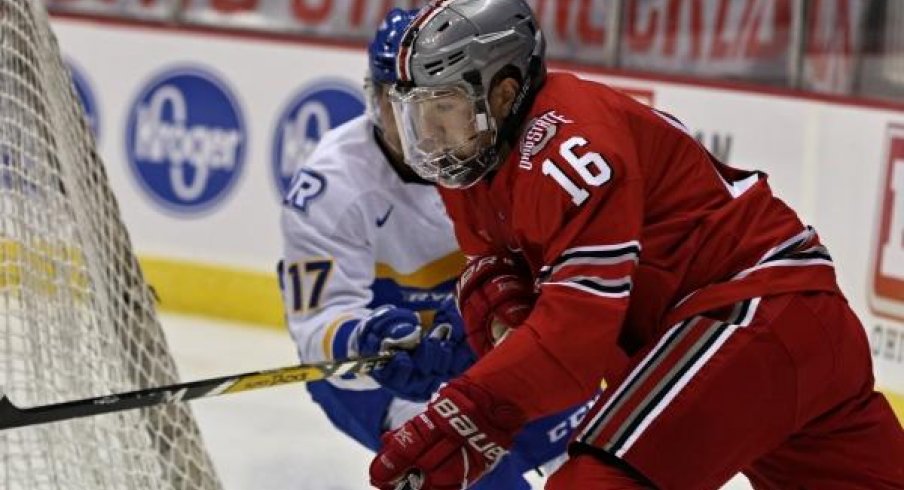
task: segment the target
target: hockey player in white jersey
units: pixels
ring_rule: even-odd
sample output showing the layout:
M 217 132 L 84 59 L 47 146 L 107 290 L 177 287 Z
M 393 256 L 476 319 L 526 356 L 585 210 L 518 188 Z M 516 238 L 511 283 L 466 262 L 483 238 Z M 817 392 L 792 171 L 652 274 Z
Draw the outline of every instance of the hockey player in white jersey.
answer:
M 281 219 L 285 254 L 278 267 L 288 325 L 303 363 L 371 355 L 388 348 L 398 352 L 393 361 L 370 377 L 324 381 L 306 384 L 310 393 L 336 427 L 375 452 L 381 445 L 380 437 L 420 411 L 439 385 L 464 371 L 474 361 L 451 293 L 465 260 L 458 250 L 451 223 L 435 187 L 417 177 L 403 161 L 387 90 L 396 81 L 395 62 L 400 38 L 416 11 L 391 10 L 369 46 L 368 113 L 326 133 L 303 167 L 298 169 L 283 204 Z M 524 430 L 511 454 L 474 489 L 528 489 L 522 474 L 563 454 L 570 431 L 587 409 L 583 407 L 536 422 Z

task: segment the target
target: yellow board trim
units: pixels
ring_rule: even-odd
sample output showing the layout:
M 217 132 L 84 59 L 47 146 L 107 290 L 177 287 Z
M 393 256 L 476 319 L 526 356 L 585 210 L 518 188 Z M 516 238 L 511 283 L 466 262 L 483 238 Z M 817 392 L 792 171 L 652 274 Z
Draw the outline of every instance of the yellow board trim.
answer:
M 209 264 L 202 264 L 165 258 L 142 256 L 139 260 L 147 281 L 155 290 L 160 300 L 159 308 L 165 311 L 200 315 L 276 328 L 285 328 L 283 308 L 276 274 Z
M 160 310 L 201 315 L 232 321 L 244 322 L 250 325 L 284 329 L 283 308 L 275 273 L 266 273 L 216 265 L 205 265 L 184 261 L 145 256 L 139 258 L 147 281 L 154 287 L 160 299 Z M 400 283 L 413 286 L 420 284 L 429 285 L 422 270 L 407 275 L 398 273 L 387 266 L 383 266 L 381 275 L 397 278 Z M 439 269 L 453 277 L 459 272 L 464 260 L 459 254 L 451 254 L 438 261 Z M 900 420 L 904 423 L 904 395 L 886 390 L 883 392 Z M 430 277 L 435 278 L 436 271 L 431 271 Z M 381 267 L 376 269 L 380 276 Z
M 892 407 L 901 423 L 904 424 L 904 394 L 900 394 L 889 391 L 882 391 Z
M 0 290 L 25 288 L 50 298 L 60 295 L 65 295 L 81 302 L 88 298 L 89 281 L 82 250 L 78 247 L 71 245 L 59 240 L 39 240 L 26 244 L 16 239 L 0 238 Z
M 165 311 L 209 316 L 226 320 L 250 323 L 284 329 L 284 314 L 276 274 L 232 267 L 151 256 L 140 256 L 139 260 L 148 283 L 154 288 L 160 299 L 160 308 Z M 384 264 L 376 264 L 376 277 L 391 278 L 403 286 L 430 288 L 443 281 L 457 277 L 464 265 L 464 256 L 455 251 L 409 274 L 401 273 Z

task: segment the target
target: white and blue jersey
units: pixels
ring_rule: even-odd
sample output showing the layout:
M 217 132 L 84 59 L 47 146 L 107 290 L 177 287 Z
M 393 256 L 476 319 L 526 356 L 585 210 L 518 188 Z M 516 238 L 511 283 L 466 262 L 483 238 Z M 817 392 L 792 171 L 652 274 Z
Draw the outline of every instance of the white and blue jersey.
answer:
M 342 358 L 357 354 L 348 343 L 349 332 L 357 320 L 369 314 L 372 307 L 390 304 L 428 314 L 452 292 L 457 275 L 463 267 L 464 259 L 458 250 L 450 223 L 436 189 L 428 184 L 405 182 L 388 163 L 373 134 L 373 126 L 364 115 L 326 133 L 301 170 L 297 172 L 284 202 L 281 220 L 284 242 L 282 280 L 289 327 L 304 360 L 311 362 Z M 375 384 L 365 379 L 345 386 L 367 389 Z
M 372 122 L 364 115 L 326 133 L 303 167 L 297 171 L 282 207 L 283 258 L 278 269 L 288 325 L 302 362 L 316 362 L 357 356 L 356 346 L 350 342 L 350 335 L 358 320 L 369 314 L 371 309 L 388 303 L 418 312 L 424 325 L 429 326 L 438 303 L 450 295 L 465 261 L 457 246 L 452 227 L 436 188 L 424 182 L 404 180 L 389 162 L 376 139 Z M 339 429 L 374 451 L 379 447 L 381 433 L 397 427 L 424 409 L 424 404 L 395 398 L 368 376 L 351 379 L 334 379 L 306 384 L 310 394 Z M 563 453 L 576 414 L 569 413 L 532 423 L 521 435 L 508 461 L 474 488 L 529 488 L 520 474 Z
M 439 302 L 450 295 L 465 260 L 458 250 L 451 227 L 436 189 L 426 184 L 405 182 L 392 168 L 375 139 L 373 126 L 367 117 L 361 116 L 326 133 L 303 167 L 297 172 L 284 201 L 281 219 L 285 252 L 279 270 L 288 325 L 303 362 L 316 362 L 357 356 L 356 346 L 350 344 L 350 334 L 357 322 L 377 306 L 391 304 L 421 313 L 423 323 L 428 325 Z M 375 415 L 373 420 L 350 419 L 344 421 L 331 417 L 334 423 L 370 448 L 375 449 L 382 431 L 396 427 L 424 408 L 422 404 L 393 398 L 369 377 L 326 381 L 330 386 L 308 384 L 315 399 L 322 404 L 324 391 L 338 391 L 357 407 L 355 411 Z M 323 405 L 329 415 L 332 408 Z

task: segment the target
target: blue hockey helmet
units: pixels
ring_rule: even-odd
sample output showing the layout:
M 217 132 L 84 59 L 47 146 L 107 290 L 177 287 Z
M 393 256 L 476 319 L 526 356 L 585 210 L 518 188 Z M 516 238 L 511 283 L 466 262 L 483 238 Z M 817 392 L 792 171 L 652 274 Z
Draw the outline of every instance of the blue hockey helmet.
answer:
M 382 141 L 395 152 L 401 155 L 402 151 L 397 129 L 394 120 L 390 120 L 392 114 L 392 110 L 385 96 L 392 85 L 397 81 L 396 64 L 396 57 L 400 49 L 403 35 L 416 16 L 419 10 L 404 10 L 395 8 L 388 12 L 368 47 L 369 68 L 365 83 L 365 91 L 367 98 L 367 114 L 374 125 L 377 129 Z
M 369 63 L 369 77 L 373 82 L 383 84 L 393 84 L 397 81 L 396 66 L 396 56 L 399 51 L 402 38 L 407 28 L 411 23 L 419 10 L 406 10 L 395 8 L 388 12 L 368 47 Z

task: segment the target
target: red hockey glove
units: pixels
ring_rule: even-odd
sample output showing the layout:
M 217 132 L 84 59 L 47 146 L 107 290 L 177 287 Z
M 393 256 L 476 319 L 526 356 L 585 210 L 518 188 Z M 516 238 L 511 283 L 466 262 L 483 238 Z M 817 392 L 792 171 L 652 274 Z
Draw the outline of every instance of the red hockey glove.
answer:
M 464 323 L 468 341 L 478 358 L 490 351 L 509 331 L 524 322 L 532 309 L 535 299 L 531 277 L 527 273 L 519 269 L 513 259 L 497 256 L 486 256 L 470 261 L 458 281 L 456 295 Z
M 412 473 L 424 477 L 419 488 L 423 490 L 456 490 L 469 487 L 490 470 L 507 454 L 516 433 L 526 421 L 522 411 L 514 405 L 500 401 L 484 390 L 462 377 L 442 388 L 424 412 L 414 417 L 397 430 L 383 434 L 383 446 L 370 465 L 371 484 L 382 490 L 393 490 Z

